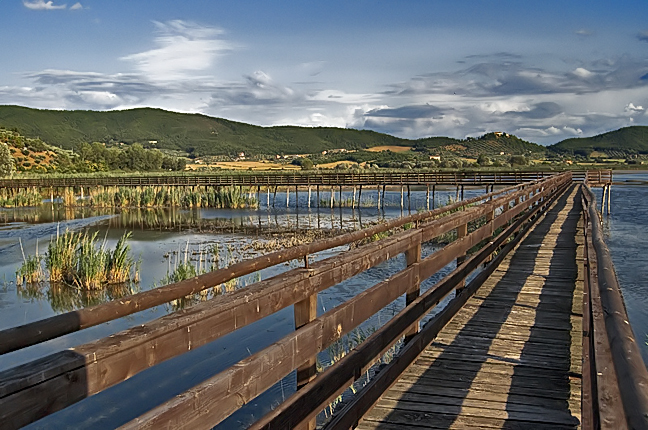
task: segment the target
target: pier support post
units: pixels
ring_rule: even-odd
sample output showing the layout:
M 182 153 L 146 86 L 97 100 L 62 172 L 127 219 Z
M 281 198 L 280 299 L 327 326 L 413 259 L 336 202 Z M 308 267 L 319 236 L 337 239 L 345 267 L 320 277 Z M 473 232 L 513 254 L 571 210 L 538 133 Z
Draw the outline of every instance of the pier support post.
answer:
M 333 209 L 334 205 L 334 188 L 335 187 L 331 186 L 330 197 L 330 208 Z
M 287 185 L 286 196 L 286 206 L 288 209 L 289 205 L 289 188 Z
M 320 188 L 318 184 L 316 187 L 316 197 L 317 201 L 316 204 L 319 209 L 321 203 L 320 202 Z M 319 224 L 318 227 L 319 229 Z
M 427 184 L 426 191 L 426 208 L 429 212 L 430 208 L 430 189 L 429 184 Z
M 359 209 L 361 207 L 361 203 L 362 189 L 362 185 L 359 185 L 359 189 L 357 205 Z
M 267 203 L 266 205 L 268 210 L 270 207 L 270 188 L 268 185 L 267 190 Z
M 272 207 L 274 208 L 276 203 L 276 197 L 278 186 L 275 186 L 274 190 L 273 197 Z
M 356 203 L 356 186 L 353 187 L 352 202 L 352 209 L 355 209 Z
M 381 204 L 381 200 L 380 185 L 377 185 L 377 209 L 380 210 Z
M 601 215 L 604 215 L 606 197 L 607 195 L 607 186 L 605 185 L 603 185 L 601 204 L 601 209 L 600 211 Z
M 411 193 L 410 186 L 408 183 L 407 188 L 407 192 L 408 208 L 408 212 L 411 212 Z
M 404 206 L 404 187 L 405 186 L 401 185 L 400 201 L 400 205 L 401 213 L 403 212 Z
M 611 201 L 611 184 L 608 185 L 607 202 L 607 215 L 609 216 L 611 212 L 610 213 Z
M 385 202 L 385 197 L 386 185 L 383 185 L 382 188 L 382 206 L 381 206 L 384 210 Z
M 436 184 L 434 184 L 432 188 L 432 210 L 436 209 L 435 208 L 435 194 Z
M 310 210 L 311 206 L 311 187 L 309 184 L 308 189 L 308 207 Z

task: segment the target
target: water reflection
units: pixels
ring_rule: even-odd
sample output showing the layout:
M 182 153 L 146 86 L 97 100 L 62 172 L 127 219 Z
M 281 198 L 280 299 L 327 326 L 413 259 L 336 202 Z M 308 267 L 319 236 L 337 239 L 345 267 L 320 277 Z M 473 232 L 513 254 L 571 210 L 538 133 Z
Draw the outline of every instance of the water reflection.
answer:
M 65 284 L 59 284 L 40 283 L 36 284 L 17 284 L 17 293 L 20 298 L 30 301 L 37 301 L 46 300 L 50 303 L 51 309 L 57 313 L 67 312 L 86 307 L 100 304 L 112 300 L 136 293 L 140 291 L 139 285 L 134 283 L 115 284 L 107 286 L 99 290 L 84 290 Z

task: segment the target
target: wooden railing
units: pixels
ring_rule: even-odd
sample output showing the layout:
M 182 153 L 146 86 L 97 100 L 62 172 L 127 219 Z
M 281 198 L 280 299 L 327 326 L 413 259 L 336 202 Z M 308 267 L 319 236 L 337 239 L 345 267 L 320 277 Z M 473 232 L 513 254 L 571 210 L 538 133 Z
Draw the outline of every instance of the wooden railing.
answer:
M 25 188 L 115 186 L 141 186 L 148 185 L 181 186 L 230 186 L 235 185 L 260 187 L 313 186 L 406 185 L 431 185 L 435 184 L 448 185 L 513 185 L 545 178 L 557 174 L 551 171 L 525 172 L 474 172 L 352 173 L 276 173 L 272 172 L 232 174 L 195 174 L 124 176 L 90 177 L 53 177 L 0 179 L 0 188 Z M 603 183 L 608 177 L 611 183 L 611 171 L 576 171 L 572 173 L 576 180 L 583 181 L 587 178 L 593 183 Z
M 648 374 L 628 318 L 611 257 L 604 241 L 600 218 L 596 208 L 594 195 L 588 187 L 583 187 L 582 198 L 585 236 L 584 259 L 583 332 L 583 372 L 582 429 L 648 429 Z
M 380 388 L 389 385 L 389 379 L 425 345 L 460 307 L 522 236 L 529 221 L 572 183 L 570 172 L 513 187 L 429 212 L 413 215 L 337 237 L 280 251 L 240 263 L 193 279 L 0 332 L 0 352 L 5 353 L 155 306 L 289 260 L 304 259 L 304 266 L 134 328 L 0 372 L 0 423 L 7 428 L 20 427 L 115 385 L 148 368 L 203 345 L 294 304 L 296 330 L 279 341 L 130 422 L 124 427 L 212 427 L 297 368 L 299 391 L 255 426 L 269 428 L 312 427 L 316 415 L 404 335 L 408 341 L 399 357 L 370 383 L 376 390 L 352 403 L 344 419 L 354 421 L 362 414 Z M 407 307 L 341 361 L 314 378 L 316 355 L 401 295 L 405 295 Z M 319 317 L 314 310 L 318 293 L 396 256 L 405 252 L 407 266 L 403 270 Z M 390 236 L 309 265 L 309 254 L 367 238 L 406 225 L 414 228 L 396 231 Z M 457 239 L 426 258 L 421 257 L 421 244 L 453 230 L 457 231 Z M 456 270 L 422 295 L 419 289 L 420 284 L 454 260 L 459 263 Z M 458 288 L 459 294 L 419 332 L 417 323 L 445 297 Z M 499 249 L 497 257 L 468 284 L 464 280 Z M 480 249 L 468 257 L 467 252 L 476 247 Z

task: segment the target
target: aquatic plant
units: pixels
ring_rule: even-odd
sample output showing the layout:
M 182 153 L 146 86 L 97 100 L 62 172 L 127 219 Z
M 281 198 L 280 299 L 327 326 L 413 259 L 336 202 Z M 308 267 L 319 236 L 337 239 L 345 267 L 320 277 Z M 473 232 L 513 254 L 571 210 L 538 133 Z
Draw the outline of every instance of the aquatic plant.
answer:
M 45 258 L 46 267 L 49 273 L 50 282 L 66 282 L 71 283 L 74 278 L 74 272 L 76 257 L 76 252 L 81 235 L 68 230 L 61 236 L 57 226 L 57 234 L 55 239 L 50 241 Z
M 113 251 L 105 249 L 105 241 L 99 246 L 97 237 L 98 233 L 78 232 L 67 231 L 61 235 L 57 232 L 56 238 L 50 241 L 45 261 L 51 283 L 62 282 L 75 285 L 83 289 L 99 289 L 107 284 L 122 283 L 129 281 L 138 282 L 138 265 L 129 254 L 130 248 L 126 241 L 131 237 L 131 232 L 125 233 L 118 241 Z
M 19 237 L 19 241 L 23 259 L 23 263 L 16 272 L 16 284 L 19 285 L 27 284 L 28 285 L 37 284 L 43 281 L 44 279 L 42 267 L 42 257 L 38 255 L 38 240 L 36 243 L 36 254 L 33 256 L 25 256 L 24 250 L 22 245 L 22 241 Z
M 15 190 L 3 188 L 0 192 L 0 206 L 5 208 L 18 207 L 24 207 L 37 206 L 42 204 L 43 198 L 41 194 L 34 188 Z

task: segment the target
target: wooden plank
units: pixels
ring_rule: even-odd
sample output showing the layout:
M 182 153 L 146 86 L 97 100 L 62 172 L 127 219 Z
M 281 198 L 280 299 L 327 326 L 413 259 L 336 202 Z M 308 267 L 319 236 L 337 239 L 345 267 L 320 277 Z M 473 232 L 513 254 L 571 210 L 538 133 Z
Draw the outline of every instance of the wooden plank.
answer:
M 431 427 L 470 426 L 520 428 L 560 427 L 573 428 L 579 425 L 580 407 L 580 355 L 581 333 L 580 316 L 572 311 L 583 289 L 576 285 L 574 228 L 561 231 L 563 235 L 571 235 L 572 240 L 564 240 L 532 232 L 521 246 L 499 268 L 480 290 L 480 297 L 471 299 L 437 338 L 367 415 L 359 428 L 379 428 L 390 423 L 398 426 L 426 424 Z M 557 225 L 574 222 L 575 218 L 563 215 L 579 210 L 571 204 L 576 192 L 573 187 L 571 192 L 551 209 Z M 524 245 L 544 241 L 562 244 L 555 253 L 537 253 L 538 248 Z M 535 231 L 547 230 L 547 223 L 552 221 L 548 214 L 543 225 L 539 224 Z M 519 264 L 531 265 L 531 270 L 517 270 Z M 566 272 L 571 274 L 571 283 L 563 280 Z M 555 270 L 557 260 L 563 269 Z

